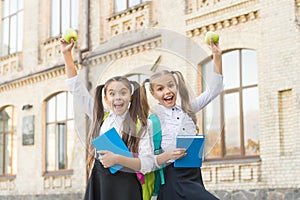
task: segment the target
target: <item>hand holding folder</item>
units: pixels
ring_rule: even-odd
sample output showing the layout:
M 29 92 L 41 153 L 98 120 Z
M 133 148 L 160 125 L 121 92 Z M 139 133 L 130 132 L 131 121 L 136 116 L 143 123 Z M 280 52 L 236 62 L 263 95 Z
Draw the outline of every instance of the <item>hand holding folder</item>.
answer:
M 204 140 L 205 139 L 204 135 L 178 135 L 176 139 L 176 147 L 179 148 L 186 148 L 186 156 L 183 157 L 179 159 L 174 161 L 174 167 L 180 168 L 197 168 L 202 166 L 202 156 L 203 152 Z
M 116 128 L 113 128 L 108 131 L 102 134 L 93 140 L 92 141 L 92 142 L 96 149 L 96 151 L 103 150 L 111 151 L 112 153 L 122 155 L 128 157 L 133 157 L 132 153 L 131 153 L 124 142 L 115 129 Z M 117 164 L 110 167 L 109 168 L 110 172 L 113 174 L 115 173 L 122 168 L 124 167 L 122 166 Z

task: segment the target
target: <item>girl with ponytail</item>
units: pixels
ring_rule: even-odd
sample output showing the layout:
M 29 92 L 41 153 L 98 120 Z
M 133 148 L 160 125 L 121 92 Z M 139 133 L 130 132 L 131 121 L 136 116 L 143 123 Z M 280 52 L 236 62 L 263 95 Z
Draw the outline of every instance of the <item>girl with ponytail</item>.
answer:
M 180 148 L 176 148 L 176 138 L 178 134 L 194 134 L 198 133 L 197 121 L 195 113 L 199 112 L 202 109 L 223 91 L 222 60 L 222 52 L 218 45 L 211 40 L 210 45 L 212 52 L 214 63 L 214 73 L 212 79 L 212 83 L 215 85 L 210 84 L 208 89 L 196 98 L 191 100 L 184 78 L 179 71 L 174 71 L 162 70 L 152 75 L 149 80 L 150 84 L 150 91 L 152 95 L 159 103 L 151 110 L 157 115 L 160 120 L 162 129 L 162 140 L 161 145 L 163 152 L 156 157 L 155 164 L 159 167 L 162 165 L 166 165 L 165 170 L 165 184 L 160 186 L 157 200 L 180 200 L 184 199 L 201 200 L 216 200 L 217 198 L 206 190 L 202 181 L 201 168 L 174 168 L 173 161 L 186 155 L 185 149 Z M 178 92 L 181 100 L 180 105 L 176 103 Z
M 149 133 L 152 130 L 147 118 L 149 109 L 145 89 L 140 87 L 138 83 L 121 76 L 111 78 L 102 85 L 97 86 L 95 90 L 95 95 L 93 99 L 78 77 L 71 51 L 74 45 L 74 39 L 69 44 L 61 38 L 61 45 L 62 53 L 64 58 L 67 77 L 66 83 L 74 98 L 82 107 L 85 112 L 92 120 L 91 128 L 87 140 L 88 151 L 87 164 L 89 171 L 89 178 L 84 198 L 84 200 L 142 200 L 142 193 L 141 184 L 137 177 L 136 172 L 147 173 L 153 170 L 154 162 L 153 148 L 150 140 Z M 115 128 L 130 151 L 135 155 L 133 159 L 107 151 L 102 151 L 96 152 L 91 142 L 94 138 L 114 127 Z M 114 174 L 110 174 L 108 168 L 116 164 L 122 165 L 123 168 Z M 107 105 L 108 109 L 104 108 L 104 103 Z

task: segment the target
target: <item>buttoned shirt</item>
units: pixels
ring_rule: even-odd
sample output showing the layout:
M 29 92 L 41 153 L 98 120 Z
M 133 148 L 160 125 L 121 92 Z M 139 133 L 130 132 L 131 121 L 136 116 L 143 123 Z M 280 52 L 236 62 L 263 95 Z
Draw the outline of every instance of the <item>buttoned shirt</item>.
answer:
M 189 117 L 187 113 L 184 112 L 180 106 L 176 104 L 174 107 L 170 108 L 165 107 L 161 104 L 157 104 L 153 110 L 153 111 L 159 118 L 161 123 L 162 129 L 162 142 L 161 146 L 164 151 L 174 148 L 176 148 L 176 138 L 178 134 L 194 134 L 197 132 L 196 127 L 191 117 Z M 224 87 L 223 84 L 223 76 L 217 73 L 213 73 L 211 80 L 207 89 L 202 94 L 191 101 L 192 109 L 195 114 L 202 109 L 214 99 L 222 92 Z
M 93 117 L 93 111 L 94 99 L 87 90 L 82 81 L 81 81 L 79 76 L 75 76 L 65 81 L 69 91 L 72 93 L 74 101 L 76 101 L 76 104 L 79 105 L 88 116 L 91 120 Z M 154 166 L 155 160 L 153 152 L 153 145 L 151 141 L 150 133 L 152 133 L 152 123 L 149 119 L 147 125 L 147 130 L 144 135 L 140 137 L 138 157 L 141 162 L 141 166 L 140 173 L 147 173 L 153 170 Z M 126 114 L 126 111 L 122 116 L 117 115 L 112 112 L 110 112 L 108 116 L 104 121 L 101 127 L 99 135 L 105 132 L 114 127 L 120 135 L 122 137 L 121 133 L 122 127 L 123 122 Z

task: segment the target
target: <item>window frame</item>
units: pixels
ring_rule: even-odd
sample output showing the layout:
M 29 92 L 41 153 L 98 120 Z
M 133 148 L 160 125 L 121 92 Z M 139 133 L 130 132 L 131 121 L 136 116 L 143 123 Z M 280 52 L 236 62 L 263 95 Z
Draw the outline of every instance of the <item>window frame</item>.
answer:
M 73 110 L 73 109 L 72 105 L 68 105 L 69 101 L 70 102 L 69 98 L 72 97 L 71 93 L 67 91 L 60 91 L 48 97 L 44 102 L 44 120 L 45 118 L 44 127 L 44 165 L 43 163 L 44 169 L 44 176 L 60 175 L 71 174 L 73 173 L 73 169 L 70 168 L 69 163 L 68 146 L 69 145 L 68 136 L 70 135 L 68 132 L 68 126 L 69 122 L 74 122 L 74 113 L 71 113 L 71 116 L 69 116 L 69 109 Z M 55 147 L 55 152 L 53 156 L 54 158 L 53 163 L 54 161 L 54 169 L 50 168 L 49 170 L 47 163 L 48 163 L 49 154 L 48 156 L 48 134 L 47 129 L 49 125 L 54 125 L 54 133 L 55 139 L 54 143 Z M 65 161 L 64 163 L 65 167 L 60 169 L 59 164 L 59 158 L 58 154 L 62 152 L 57 150 L 59 150 L 56 145 L 59 145 L 58 140 L 58 136 L 57 129 L 59 124 L 65 124 L 64 141 L 63 140 L 64 144 L 63 143 L 64 148 L 63 152 L 65 155 Z M 61 93 L 65 95 L 65 115 L 66 115 L 64 119 L 57 119 L 58 101 L 58 97 Z M 47 116 L 48 118 L 48 102 L 54 99 L 55 114 L 55 118 L 54 121 L 48 121 Z
M 243 60 L 242 51 L 245 50 L 249 50 L 256 51 L 252 49 L 241 48 L 239 49 L 233 49 L 222 53 L 227 53 L 235 51 L 238 51 L 239 79 L 239 84 L 237 87 L 233 87 L 228 89 L 224 89 L 224 91 L 216 98 L 219 98 L 220 114 L 220 120 L 219 124 L 220 128 L 220 149 L 221 151 L 219 156 L 211 158 L 205 156 L 204 161 L 208 162 L 212 161 L 227 160 L 239 160 L 252 159 L 256 159 L 260 157 L 260 152 L 256 155 L 246 155 L 245 146 L 245 139 L 244 141 L 245 133 L 244 120 L 245 116 L 243 114 L 243 91 L 250 88 L 258 88 L 258 80 L 253 84 L 243 85 L 242 80 L 243 74 L 242 58 Z M 234 94 L 236 93 L 238 94 L 239 106 L 239 125 L 240 125 L 239 129 L 240 145 L 239 149 L 240 155 L 226 155 L 226 150 L 225 139 L 226 135 L 225 130 L 225 102 L 224 97 L 229 94 Z M 205 124 L 204 119 L 205 121 L 205 107 L 204 110 L 201 114 L 202 116 L 202 130 L 204 130 Z M 202 66 L 212 60 L 212 57 L 207 58 L 201 65 Z M 203 80 L 201 80 L 201 84 L 203 85 Z M 259 138 L 259 131 L 257 134 Z M 203 67 L 202 70 L 203 72 Z M 258 110 L 259 112 L 259 107 Z
M 127 79 L 131 81 L 135 81 L 140 84 L 142 84 L 145 79 L 150 77 L 150 75 L 141 73 L 129 73 L 131 74 L 126 74 L 124 75 Z
M 142 4 L 146 2 L 152 1 L 150 0 L 136 0 L 140 2 L 132 5 L 130 5 L 130 3 L 131 1 L 135 1 L 134 0 L 123 0 L 122 2 L 126 1 L 125 4 L 125 8 L 123 9 L 117 10 L 117 6 L 116 3 L 117 5 L 116 1 L 119 1 L 120 3 L 120 0 L 114 0 L 113 5 L 113 12 L 116 13 L 120 13 L 132 8 Z
M 2 0 L 2 14 L 1 18 L 2 22 L 2 36 L 1 41 L 2 45 L 1 52 L 1 57 L 3 57 L 19 52 L 23 50 L 23 19 L 24 4 L 23 0 L 19 0 L 15 1 L 16 5 L 16 9 L 15 11 L 11 11 L 11 2 L 13 1 L 6 0 Z M 7 49 L 4 49 L 4 47 L 7 42 Z M 15 20 L 15 24 L 11 24 L 13 23 L 13 19 Z M 9 9 L 5 12 L 4 9 Z M 5 27 L 5 24 L 7 24 L 7 27 Z M 12 30 L 13 27 L 16 30 Z M 13 35 L 16 38 L 12 38 Z M 11 44 L 14 42 L 15 40 L 15 44 Z M 7 7 L 4 5 L 7 4 Z M 7 19 L 7 23 L 5 22 Z
M 5 148 L 5 146 L 1 147 L 3 148 L 3 153 L 2 151 L 3 156 L 2 171 L 0 175 L 0 177 L 7 177 L 14 176 L 14 174 L 13 174 L 15 169 L 13 168 L 15 167 L 13 162 L 14 160 L 14 153 L 15 149 L 14 144 L 14 138 L 16 134 L 16 126 L 15 121 L 16 123 L 15 114 L 15 107 L 12 105 L 8 105 L 1 108 L 0 109 L 1 112 L 7 109 L 7 108 L 11 108 L 12 121 L 11 122 L 11 126 L 10 128 L 9 126 L 7 131 L 3 130 L 4 131 L 0 130 L 0 136 L 4 135 L 3 136 L 4 140 L 6 141 L 6 137 L 4 137 L 5 135 L 9 135 L 11 136 L 10 140 L 11 150 L 10 154 L 8 155 L 9 157 L 8 161 L 9 163 L 7 166 L 5 161 L 8 159 L 6 158 L 7 154 Z M 9 169 L 10 167 L 10 172 L 6 171 L 7 167 Z
M 50 37 L 57 37 L 61 35 L 65 30 L 69 28 L 78 29 L 78 25 L 79 5 L 79 0 L 73 1 L 75 0 L 68 0 L 67 4 L 69 5 L 68 9 L 64 9 L 62 8 L 64 3 L 62 2 L 65 0 L 51 0 L 50 3 L 50 31 L 49 33 Z M 54 1 L 56 2 L 59 7 L 57 13 L 53 13 L 53 5 Z M 65 20 L 64 19 L 63 15 L 67 15 L 69 18 Z M 66 10 L 70 13 L 65 14 Z M 77 19 L 76 16 L 76 12 L 77 14 Z

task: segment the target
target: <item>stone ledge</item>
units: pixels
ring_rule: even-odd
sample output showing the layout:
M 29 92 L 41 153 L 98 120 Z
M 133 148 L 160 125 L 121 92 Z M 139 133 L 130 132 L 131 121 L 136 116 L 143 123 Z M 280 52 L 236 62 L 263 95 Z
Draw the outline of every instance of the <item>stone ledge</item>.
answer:
M 245 23 L 249 21 L 257 19 L 259 15 L 259 12 L 257 11 L 251 11 L 253 12 L 246 13 L 242 15 L 238 16 L 235 16 L 231 18 L 226 19 L 210 24 L 209 24 L 202 26 L 197 27 L 187 31 L 186 33 L 188 37 L 192 37 L 197 36 L 201 34 L 204 34 L 208 31 L 220 30 L 224 28 L 229 28 L 229 27 L 237 25 L 241 23 Z
M 300 189 L 298 188 L 286 188 L 276 189 L 266 188 L 268 189 L 264 189 L 244 190 L 237 190 L 231 191 L 221 190 L 209 191 L 212 193 L 220 198 L 220 199 L 225 200 L 252 200 L 256 199 L 261 200 L 265 199 L 274 200 L 299 200 L 300 198 Z
M 213 190 L 215 191 L 210 190 L 211 193 L 223 200 L 252 200 L 256 199 L 261 200 L 265 199 L 276 200 L 300 200 L 300 188 L 283 188 L 279 189 L 265 188 L 267 189 L 241 190 L 230 191 L 224 190 Z M 51 194 L 43 195 L 45 194 L 29 195 L 4 195 L 0 196 L 0 199 L 13 200 L 19 199 L 28 200 L 67 200 L 65 199 L 72 200 L 82 200 L 85 194 L 81 193 L 70 193 L 68 194 Z
M 33 84 L 39 82 L 45 81 L 45 80 L 57 77 L 65 74 L 65 70 L 63 66 L 59 67 L 59 66 L 52 69 L 51 69 L 48 71 L 42 72 L 38 72 L 40 73 L 25 76 L 15 80 L 12 80 L 8 82 L 0 83 L 0 92 L 3 92 L 11 90 L 19 87 L 23 87 L 27 85 Z
M 63 200 L 82 200 L 84 196 L 84 194 L 82 193 L 70 193 L 68 194 L 51 194 L 43 195 L 45 194 L 27 195 L 5 195 L 7 196 L 2 195 L 1 194 L 0 199 L 11 200 L 15 200 L 19 199 L 26 200 Z
M 129 31 L 134 31 L 148 27 L 152 21 L 151 6 L 151 2 L 147 2 L 140 4 L 133 7 L 125 10 L 119 13 L 115 14 L 111 16 L 106 19 L 107 23 L 106 25 L 109 33 L 109 38 Z
M 88 56 L 84 60 L 83 65 L 94 66 L 123 58 L 124 57 L 131 56 L 147 50 L 154 49 L 161 46 L 162 41 L 160 32 L 154 29 L 148 29 L 146 30 L 134 31 L 122 34 L 115 36 L 108 41 L 98 46 L 94 51 L 90 52 Z

